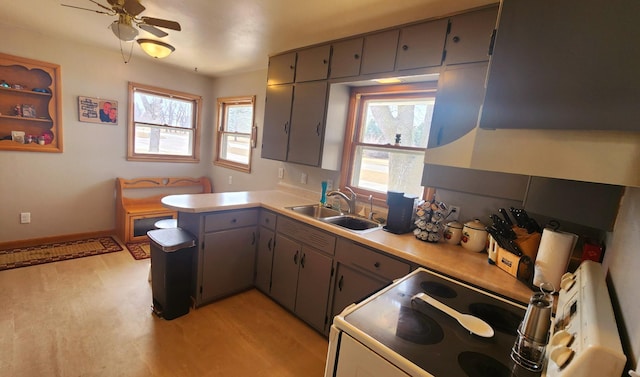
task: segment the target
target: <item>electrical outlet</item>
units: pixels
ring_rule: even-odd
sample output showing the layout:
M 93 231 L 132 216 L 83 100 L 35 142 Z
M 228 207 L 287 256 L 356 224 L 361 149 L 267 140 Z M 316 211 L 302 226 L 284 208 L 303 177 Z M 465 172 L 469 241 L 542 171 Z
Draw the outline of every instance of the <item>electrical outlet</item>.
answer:
M 301 176 L 301 178 L 300 183 L 305 184 L 307 184 L 308 179 L 308 175 L 306 173 L 302 173 Z
M 20 213 L 20 223 L 23 224 L 29 224 L 31 220 L 31 213 L 29 212 L 22 212 L 24 213 Z
M 450 213 L 448 217 L 447 216 L 447 220 L 451 221 L 455 221 L 459 219 L 460 208 L 461 207 L 457 206 L 449 205 Z
M 284 168 L 280 167 L 278 170 L 278 177 L 279 179 L 283 179 L 284 177 Z
M 228 184 L 231 185 L 232 185 L 233 181 L 233 177 L 231 175 L 229 176 L 228 177 Z

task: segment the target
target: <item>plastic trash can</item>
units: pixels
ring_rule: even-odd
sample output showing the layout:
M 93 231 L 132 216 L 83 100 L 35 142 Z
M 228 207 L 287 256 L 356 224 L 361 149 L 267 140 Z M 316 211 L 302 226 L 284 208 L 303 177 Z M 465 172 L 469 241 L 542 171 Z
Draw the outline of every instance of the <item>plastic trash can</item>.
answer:
M 191 305 L 190 292 L 192 269 L 192 259 L 196 249 L 196 238 L 188 232 L 179 228 L 151 230 L 147 234 L 150 240 L 152 271 L 152 284 L 153 310 L 156 315 L 165 319 L 170 320 L 179 317 L 188 313 Z

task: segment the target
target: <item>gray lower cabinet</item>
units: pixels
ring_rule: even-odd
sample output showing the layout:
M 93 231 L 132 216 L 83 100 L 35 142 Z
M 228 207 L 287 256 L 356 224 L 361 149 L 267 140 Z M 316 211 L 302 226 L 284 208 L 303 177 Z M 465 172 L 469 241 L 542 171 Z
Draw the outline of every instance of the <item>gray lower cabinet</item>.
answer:
M 258 209 L 248 209 L 202 213 L 186 213 L 180 212 L 178 218 L 178 225 L 198 237 L 197 253 L 194 259 L 192 282 L 192 293 L 197 307 L 215 300 L 241 291 L 250 288 L 254 285 L 254 272 L 256 260 Z
M 327 319 L 327 307 L 331 282 L 332 267 L 333 263 L 332 256 L 335 245 L 335 236 L 326 233 L 312 227 L 280 216 L 278 222 L 273 261 L 270 296 L 286 308 L 320 332 L 324 332 Z
M 268 295 L 270 293 L 272 265 L 273 261 L 273 254 L 275 243 L 275 231 L 277 216 L 275 213 L 262 209 L 259 215 L 259 221 L 258 242 L 256 256 L 255 287 Z
M 406 275 L 412 270 L 409 263 L 388 256 L 346 239 L 338 238 L 336 245 L 335 260 L 338 264 L 334 275 L 335 283 L 333 293 L 331 309 L 331 319 L 352 303 L 359 301 L 392 282 L 395 279 Z

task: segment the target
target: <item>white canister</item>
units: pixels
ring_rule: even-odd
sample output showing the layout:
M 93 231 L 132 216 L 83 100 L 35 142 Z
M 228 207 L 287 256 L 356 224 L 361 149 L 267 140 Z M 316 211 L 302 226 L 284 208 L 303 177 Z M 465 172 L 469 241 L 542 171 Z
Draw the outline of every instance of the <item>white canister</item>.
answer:
M 486 227 L 480 220 L 476 219 L 465 223 L 462 231 L 461 244 L 465 249 L 476 252 L 482 252 L 486 247 L 488 239 L 488 232 L 486 231 Z
M 462 236 L 463 225 L 456 221 L 451 221 L 445 225 L 443 236 L 445 243 L 456 245 L 460 243 Z
M 542 233 L 541 239 L 534 267 L 534 275 L 533 284 L 538 287 L 543 283 L 551 283 L 555 291 L 560 290 L 560 283 L 562 275 L 566 272 L 572 252 L 578 240 L 578 235 L 572 233 L 557 231 L 545 228 Z

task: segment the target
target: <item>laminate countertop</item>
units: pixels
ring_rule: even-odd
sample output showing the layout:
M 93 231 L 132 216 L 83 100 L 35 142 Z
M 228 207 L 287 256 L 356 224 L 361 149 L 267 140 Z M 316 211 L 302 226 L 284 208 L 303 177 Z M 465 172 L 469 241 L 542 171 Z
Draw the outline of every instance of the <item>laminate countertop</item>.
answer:
M 264 208 L 300 221 L 383 252 L 446 275 L 519 302 L 526 306 L 532 293 L 531 289 L 524 283 L 495 266 L 488 264 L 486 253 L 471 252 L 458 245 L 451 245 L 443 243 L 429 243 L 418 240 L 412 233 L 402 235 L 392 234 L 381 229 L 365 233 L 358 233 L 305 216 L 286 208 L 292 206 L 314 204 L 318 202 L 304 196 L 279 190 L 231 192 L 217 193 L 171 195 L 163 198 L 162 203 L 165 207 L 179 212 L 200 213 L 251 208 Z

